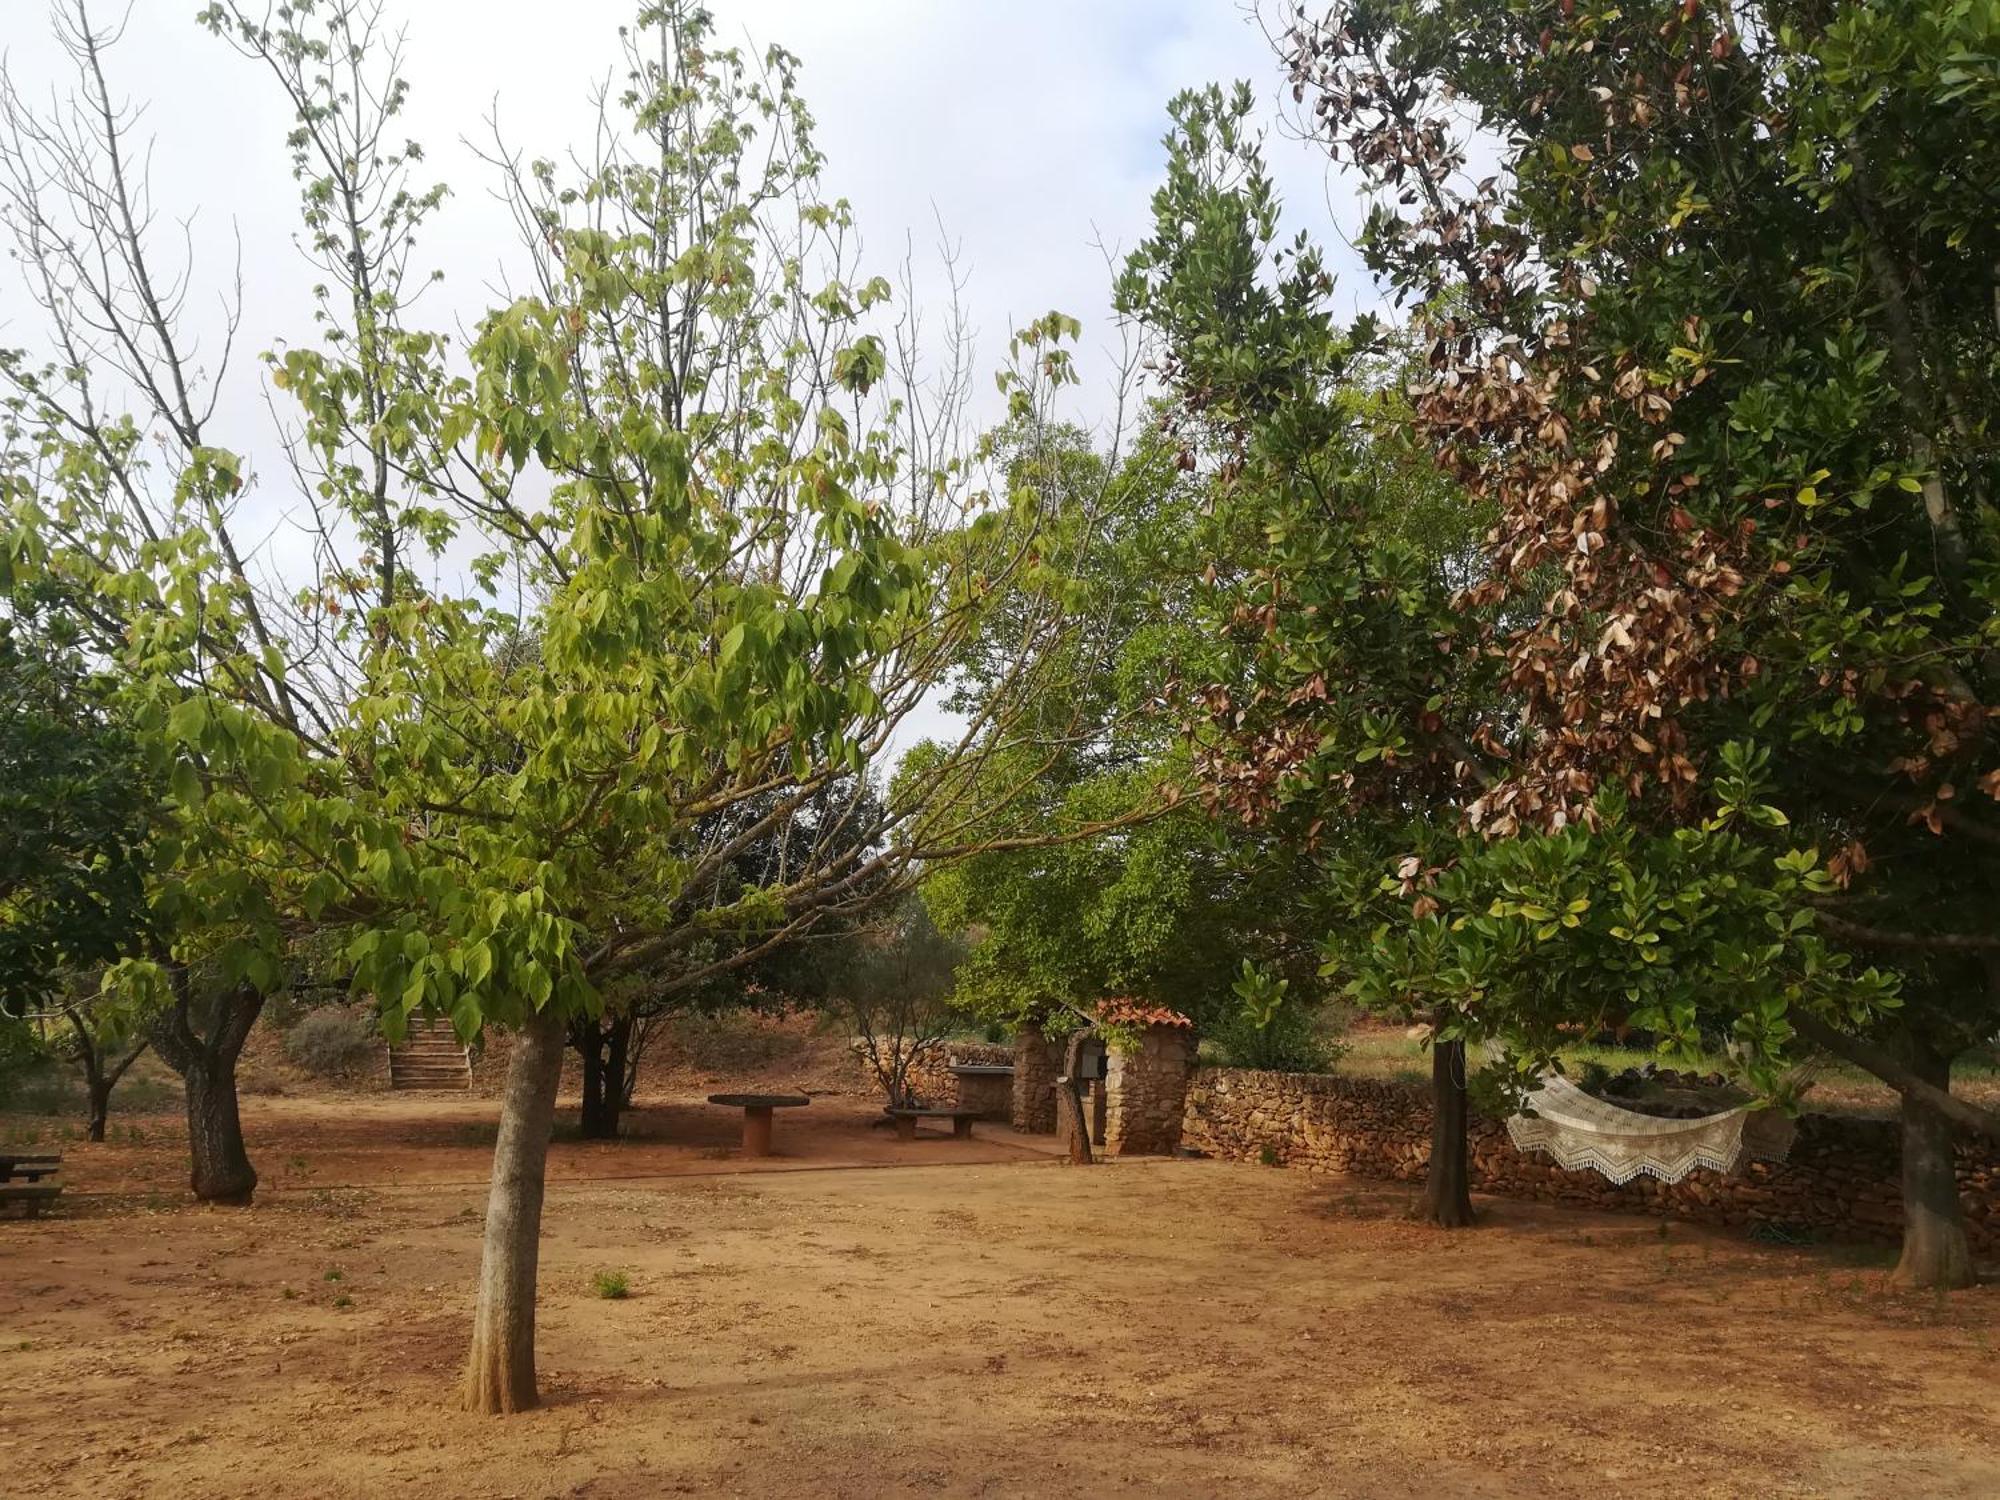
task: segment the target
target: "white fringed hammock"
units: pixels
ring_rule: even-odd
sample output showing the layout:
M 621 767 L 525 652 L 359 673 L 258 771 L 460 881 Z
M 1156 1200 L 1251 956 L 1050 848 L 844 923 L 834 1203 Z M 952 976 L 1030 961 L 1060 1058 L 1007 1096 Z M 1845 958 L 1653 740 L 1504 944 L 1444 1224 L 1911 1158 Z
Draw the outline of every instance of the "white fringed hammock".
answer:
M 1747 1105 L 1692 1119 L 1665 1118 L 1634 1111 L 1593 1096 L 1561 1075 L 1542 1074 L 1536 1089 L 1525 1097 L 1522 1110 L 1504 1122 L 1514 1146 L 1523 1153 L 1540 1151 L 1565 1169 L 1594 1171 L 1620 1186 L 1643 1174 L 1673 1184 L 1701 1167 L 1725 1174 L 1734 1173 L 1749 1159 L 1784 1161 L 1796 1134 L 1795 1122 L 1783 1109 Z M 1490 1060 L 1499 1061 L 1505 1052 L 1499 1043 L 1488 1043 L 1484 1051 Z M 1794 1074 L 1795 1080 L 1809 1076 L 1810 1068 Z
M 1618 1185 L 1644 1174 L 1668 1183 L 1678 1182 L 1700 1167 L 1731 1174 L 1748 1158 L 1783 1161 L 1795 1135 L 1794 1122 L 1782 1110 L 1747 1106 L 1693 1119 L 1662 1118 L 1627 1109 L 1593 1096 L 1563 1077 L 1543 1076 L 1539 1087 L 1524 1100 L 1525 1111 L 1505 1121 L 1513 1145 L 1523 1152 L 1540 1151 L 1570 1170 L 1593 1170 Z

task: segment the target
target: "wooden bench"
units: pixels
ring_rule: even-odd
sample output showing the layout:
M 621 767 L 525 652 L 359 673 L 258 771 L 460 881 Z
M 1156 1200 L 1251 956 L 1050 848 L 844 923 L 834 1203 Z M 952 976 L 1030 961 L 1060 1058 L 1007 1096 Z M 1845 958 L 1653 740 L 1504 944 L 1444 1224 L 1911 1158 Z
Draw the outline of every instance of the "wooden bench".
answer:
M 981 1111 L 946 1107 L 913 1107 L 891 1107 L 884 1112 L 894 1121 L 899 1139 L 913 1142 L 917 1136 L 917 1122 L 921 1119 L 947 1119 L 951 1121 L 953 1137 L 957 1139 L 971 1139 L 973 1121 L 981 1117 Z
M 60 1183 L 41 1181 L 60 1173 L 61 1159 L 59 1154 L 40 1152 L 32 1153 L 0 1154 L 0 1204 L 23 1203 L 29 1218 L 38 1217 L 43 1205 L 55 1201 L 63 1191 Z

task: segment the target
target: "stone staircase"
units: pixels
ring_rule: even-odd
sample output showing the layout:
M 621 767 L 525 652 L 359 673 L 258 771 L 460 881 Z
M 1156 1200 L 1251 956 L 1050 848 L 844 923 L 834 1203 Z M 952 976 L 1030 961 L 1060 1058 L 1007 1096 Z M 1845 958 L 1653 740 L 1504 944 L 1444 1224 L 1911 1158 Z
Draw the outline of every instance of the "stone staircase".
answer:
M 464 1091 L 471 1087 L 471 1054 L 458 1041 L 450 1024 L 442 1019 L 412 1017 L 403 1043 L 388 1047 L 390 1087 L 396 1091 L 439 1090 Z

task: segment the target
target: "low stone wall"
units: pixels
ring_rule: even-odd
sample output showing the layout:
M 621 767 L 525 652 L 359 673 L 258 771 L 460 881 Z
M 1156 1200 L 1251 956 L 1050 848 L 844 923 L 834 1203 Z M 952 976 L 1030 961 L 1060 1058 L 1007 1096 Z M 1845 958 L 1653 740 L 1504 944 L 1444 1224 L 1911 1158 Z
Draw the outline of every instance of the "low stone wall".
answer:
M 1785 1163 L 1750 1162 L 1731 1175 L 1702 1170 L 1671 1186 L 1644 1176 L 1620 1187 L 1591 1172 L 1567 1171 L 1540 1155 L 1517 1152 L 1500 1122 L 1475 1115 L 1470 1128 L 1471 1182 L 1480 1191 L 1613 1211 L 1641 1213 L 1737 1228 L 1761 1225 L 1828 1238 L 1893 1242 L 1901 1232 L 1898 1130 L 1893 1122 L 1813 1115 L 1800 1117 L 1796 1139 Z M 1217 1156 L 1394 1180 L 1421 1180 L 1427 1163 L 1431 1112 L 1427 1087 L 1337 1077 L 1204 1067 L 1190 1081 L 1182 1143 Z M 2000 1252 L 2000 1150 L 1987 1143 L 1960 1142 L 1957 1172 L 1971 1240 L 1981 1253 Z

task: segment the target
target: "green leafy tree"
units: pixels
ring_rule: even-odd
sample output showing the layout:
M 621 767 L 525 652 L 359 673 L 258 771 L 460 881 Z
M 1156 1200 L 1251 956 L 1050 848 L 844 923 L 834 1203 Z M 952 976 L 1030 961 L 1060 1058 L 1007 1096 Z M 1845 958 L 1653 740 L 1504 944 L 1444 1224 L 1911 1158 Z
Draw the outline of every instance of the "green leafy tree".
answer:
M 1212 484 L 1215 518 L 1205 537 L 1214 588 L 1205 605 L 1219 652 L 1192 686 L 1200 721 L 1194 764 L 1207 801 L 1298 861 L 1305 900 L 1298 927 L 1336 935 L 1326 972 L 1343 984 L 1354 980 L 1339 951 L 1367 952 L 1381 920 L 1381 876 L 1416 849 L 1425 865 L 1448 860 L 1465 839 L 1464 809 L 1487 782 L 1499 715 L 1476 616 L 1455 604 L 1482 518 L 1410 442 L 1397 380 L 1407 356 L 1380 345 L 1372 319 L 1346 330 L 1331 315 L 1332 282 L 1310 242 L 1279 240 L 1279 202 L 1263 160 L 1248 86 L 1188 92 L 1173 102 L 1165 182 L 1154 197 L 1155 233 L 1130 258 L 1117 289 L 1121 308 L 1145 325 L 1180 407 L 1174 422 L 1186 463 Z M 1500 1016 L 1364 986 L 1357 994 L 1431 1023 L 1440 1121 L 1421 1213 L 1438 1224 L 1467 1224 L 1463 1042 L 1493 1034 Z
M 1769 800 L 1768 758 L 1741 746 L 1684 838 L 1613 799 L 1559 805 L 1530 791 L 1519 682 L 1497 641 L 1538 641 L 1548 627 L 1513 594 L 1484 586 L 1492 567 L 1512 560 L 1491 523 L 1494 494 L 1432 464 L 1426 406 L 1408 393 L 1424 365 L 1405 338 L 1382 340 L 1371 318 L 1342 331 L 1329 316 L 1330 285 L 1309 242 L 1277 243 L 1277 207 L 1256 141 L 1249 94 L 1209 90 L 1179 99 L 1156 235 L 1133 256 L 1120 293 L 1154 330 L 1184 404 L 1181 430 L 1191 452 L 1216 467 L 1218 581 L 1237 660 L 1204 695 L 1211 722 L 1200 764 L 1212 799 L 1314 853 L 1325 970 L 1367 1006 L 1428 1027 L 1433 1058 L 1434 1134 L 1420 1216 L 1447 1227 L 1470 1222 L 1466 1043 L 1503 1043 L 1514 1063 L 1502 1081 L 1517 1090 L 1550 1065 L 1568 1027 L 1642 1015 L 1670 1052 L 1691 1056 L 1717 1031 L 1731 1038 L 1747 1079 L 1771 1089 L 1787 1072 L 1787 1001 L 1851 1022 L 1892 1001 L 1892 982 L 1828 949 L 1799 905 L 1833 890 L 1837 878 L 1812 851 L 1762 838 L 1786 822 Z M 1470 294 L 1444 283 L 1424 290 L 1439 310 Z M 1557 586 L 1547 562 L 1532 578 Z
M 150 281 L 143 228 L 115 239 L 126 259 L 105 318 L 132 332 L 116 352 L 83 347 L 70 291 L 44 299 L 56 337 L 77 347 L 53 368 L 11 361 L 19 430 L 4 583 L 59 579 L 92 601 L 139 724 L 169 768 L 175 835 L 152 905 L 172 935 L 164 959 L 125 970 L 191 1016 L 211 971 L 225 996 L 268 993 L 303 935 L 336 944 L 352 991 L 373 999 L 392 1038 L 418 1010 L 513 1033 L 463 1400 L 475 1411 L 534 1405 L 534 1299 L 546 1152 L 566 1031 L 635 975 L 670 995 L 749 967 L 807 933 L 889 903 L 926 869 L 978 850 L 1008 789 L 978 771 L 1069 660 L 1068 581 L 1036 546 L 1044 521 L 1033 490 L 995 493 L 956 445 L 964 380 L 947 376 L 941 403 L 916 382 L 912 324 L 890 317 L 888 282 L 858 274 L 850 211 L 820 191 L 821 163 L 789 54 L 720 48 L 699 6 L 645 5 L 630 31 L 599 161 L 566 169 L 499 150 L 494 163 L 521 225 L 530 294 L 485 316 L 461 358 L 443 337 L 412 328 L 394 268 L 430 194 L 356 187 L 389 169 L 373 143 L 356 159 L 316 143 L 329 99 L 394 117 L 393 55 L 346 31 L 356 9 L 332 3 L 209 17 L 294 95 L 309 244 L 329 278 L 321 342 L 273 361 L 273 381 L 297 399 L 321 567 L 296 593 L 261 588 L 232 539 L 231 509 L 255 468 L 209 442 L 173 323 L 131 288 Z M 908 756 L 891 789 L 881 788 L 898 727 L 959 675 L 994 598 L 1010 600 L 1007 667 L 985 684 L 957 743 Z M 1054 316 L 1021 331 L 1010 391 L 1037 417 L 1071 372 Z M 818 830 L 757 879 L 723 878 L 742 854 L 810 814 Z M 146 418 L 106 418 L 90 384 L 98 359 L 129 376 Z M 83 279 L 58 246 L 32 240 L 31 267 Z M 255 1006 L 231 1004 L 207 1034 L 228 1048 Z M 348 204 L 382 206 L 357 243 Z M 155 426 L 165 430 L 164 459 L 136 439 Z M 404 563 L 382 568 L 391 534 Z
M 1086 541 L 1066 568 L 1079 588 L 1074 606 L 1092 625 L 1074 643 L 1080 657 L 1055 700 L 1033 704 L 1043 750 L 998 756 L 987 774 L 1024 784 L 1007 811 L 1014 830 L 1092 821 L 1117 827 L 1099 838 L 1049 847 L 995 850 L 938 872 L 925 882 L 925 901 L 941 926 L 969 935 L 970 948 L 958 971 L 957 1003 L 989 1020 L 1038 1028 L 1053 1018 L 1086 1016 L 1107 995 L 1141 996 L 1201 1020 L 1228 1010 L 1227 990 L 1239 954 L 1252 949 L 1312 980 L 1313 942 L 1278 919 L 1291 907 L 1279 853 L 1179 796 L 1190 779 L 1190 760 L 1171 706 L 1178 682 L 1215 653 L 1200 614 L 1205 517 L 1200 482 L 1180 467 L 1176 446 L 1149 431 L 1127 452 L 1098 453 L 1082 432 L 1025 430 L 1017 426 L 1007 439 L 1010 477 L 1055 498 L 1058 535 Z
M 114 714 L 112 687 L 87 668 L 74 621 L 58 602 L 26 594 L 0 623 L 0 1011 L 18 1018 L 63 994 L 79 971 L 95 969 L 129 956 L 143 944 L 147 925 L 145 885 L 157 797 L 133 736 Z
M 1819 1044 L 1875 1071 L 1902 1094 L 1906 1228 L 1900 1277 L 1924 1286 L 1964 1285 L 1972 1275 L 1952 1171 L 1951 1124 L 1994 1133 L 2000 1121 L 1949 1093 L 1950 1059 L 2000 1022 L 1992 922 L 2000 758 L 1993 733 L 2000 547 L 1994 450 L 1996 225 L 1984 165 L 2000 156 L 1991 62 L 2000 44 L 1993 8 L 1922 1 L 1818 8 L 1490 4 L 1483 0 L 1338 8 L 1291 35 L 1286 62 L 1316 135 L 1376 193 L 1363 252 L 1395 293 L 1433 309 L 1431 370 L 1412 403 L 1417 429 L 1454 477 L 1493 511 L 1496 525 L 1466 606 L 1482 617 L 1514 721 L 1507 770 L 1470 808 L 1473 822 L 1500 837 L 1597 823 L 1608 786 L 1655 835 L 1708 827 L 1753 764 L 1763 809 L 1731 830 L 1765 849 L 1766 932 L 1802 970 L 1830 965 L 1833 944 L 1878 964 L 1895 986 L 1863 984 L 1852 1004 L 1774 974 L 1754 994 L 1760 1055 Z M 1497 158 L 1489 175 L 1467 171 L 1465 121 Z M 1791 859 L 1817 848 L 1824 879 L 1801 881 Z
M 131 731 L 115 717 L 113 686 L 86 668 L 76 622 L 57 599 L 30 592 L 13 601 L 13 613 L 0 619 L 0 1026 L 26 1030 L 59 1018 L 64 1027 L 55 1050 L 81 1069 L 87 1090 L 87 1135 L 96 1142 L 105 1138 L 111 1093 L 148 1044 L 131 1009 L 90 991 L 104 967 L 143 951 L 150 931 L 146 884 L 160 799 Z
M 964 949 L 937 928 L 919 898 L 909 894 L 877 920 L 845 938 L 823 983 L 852 1028 L 854 1048 L 881 1088 L 890 1109 L 920 1104 L 911 1075 L 937 1055 L 963 1014 L 952 1005 L 953 974 Z

